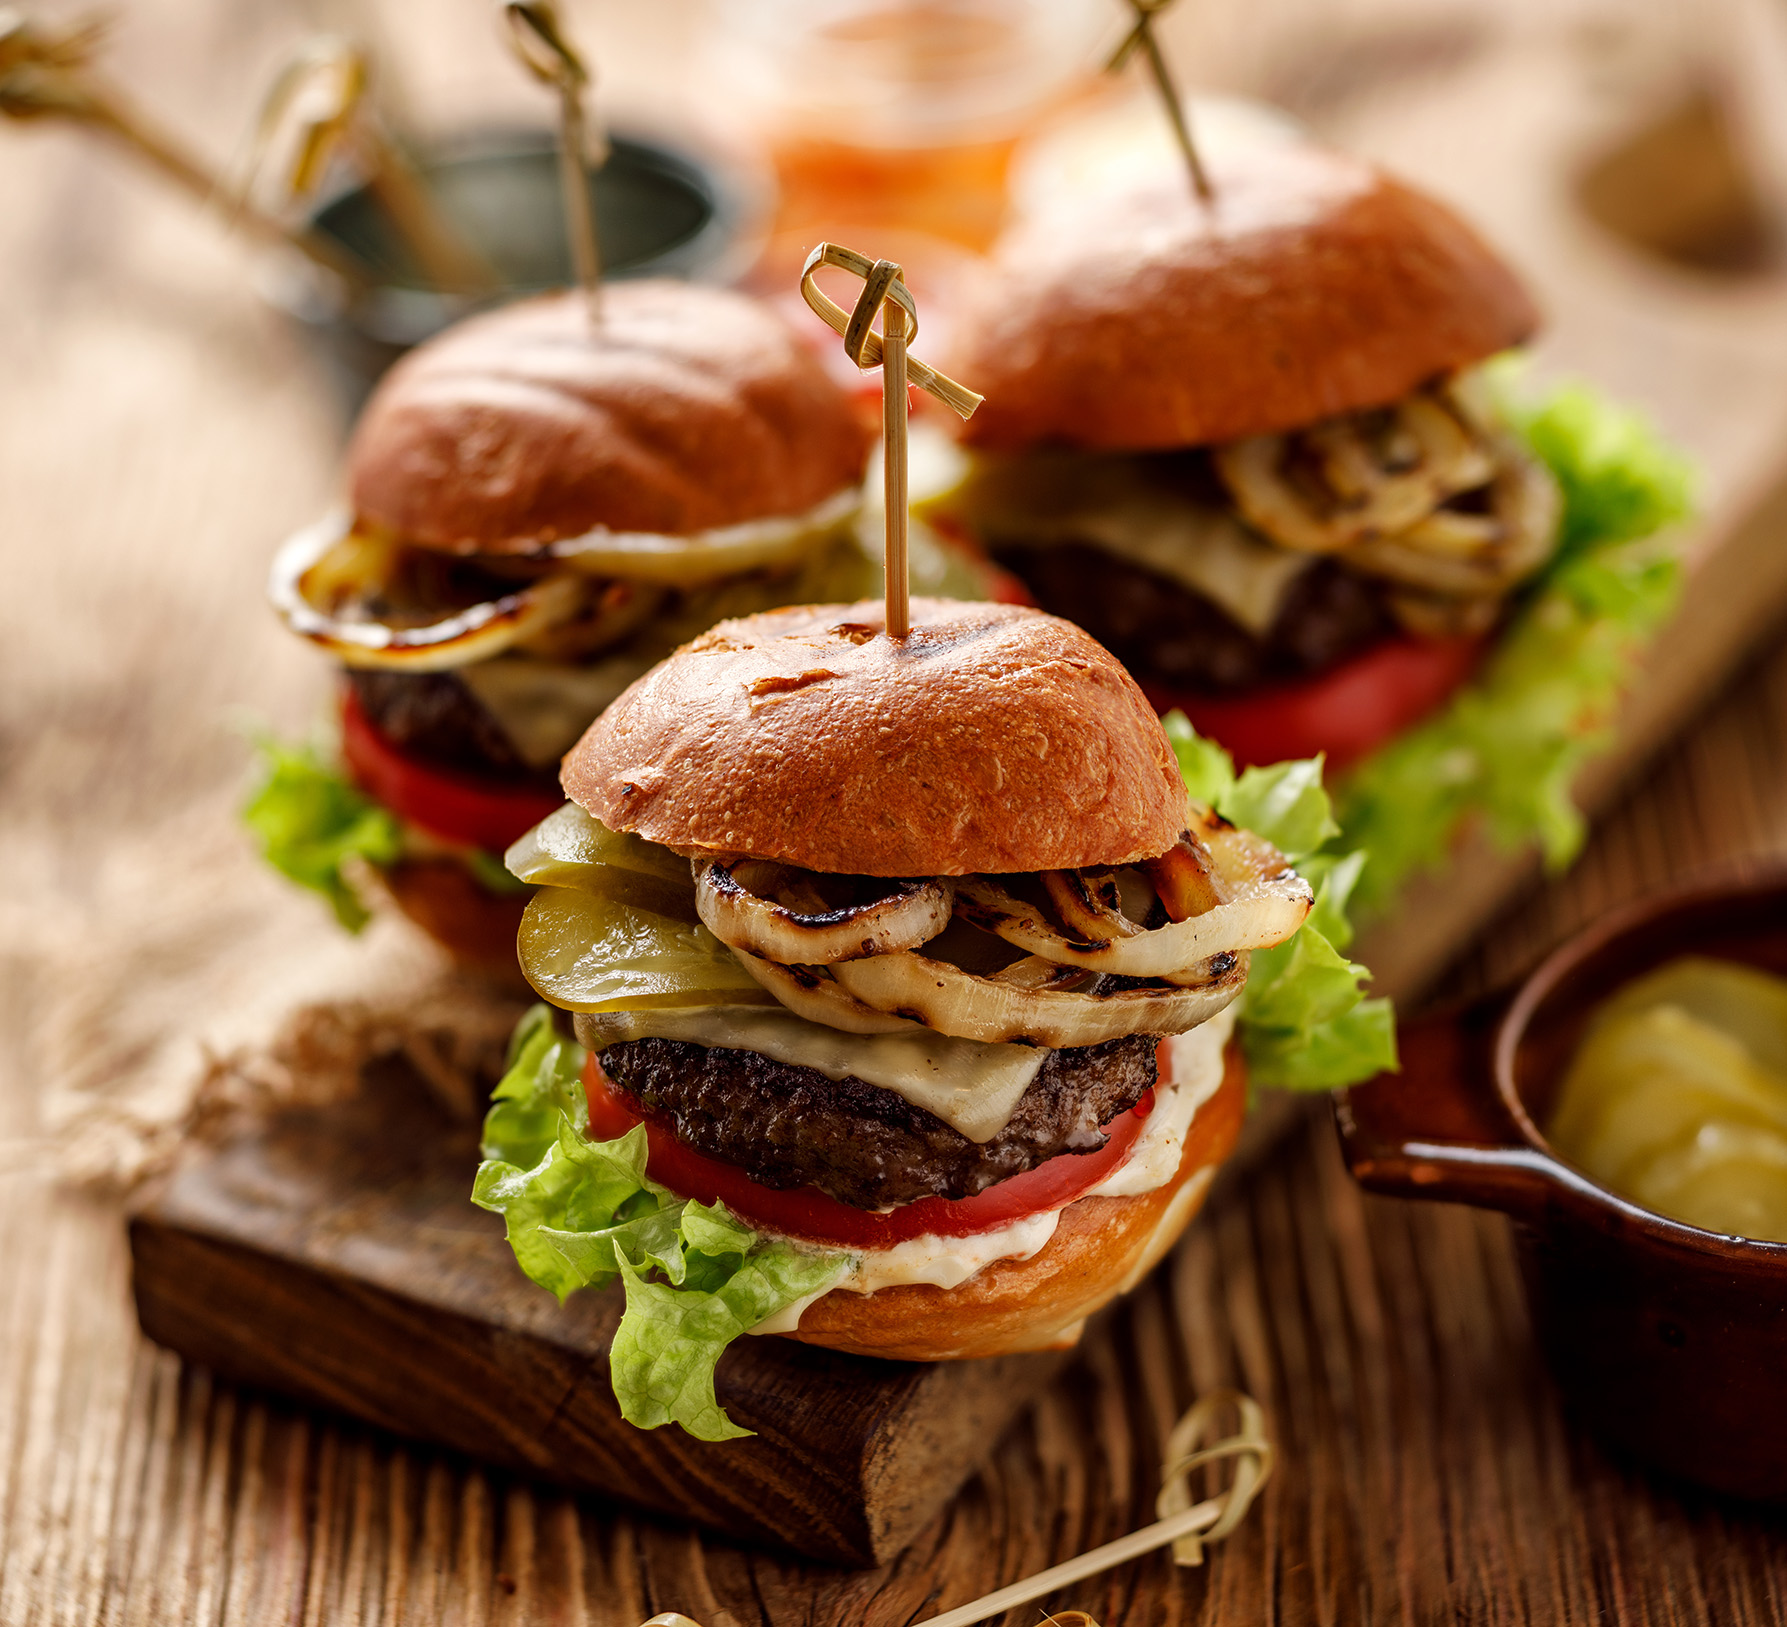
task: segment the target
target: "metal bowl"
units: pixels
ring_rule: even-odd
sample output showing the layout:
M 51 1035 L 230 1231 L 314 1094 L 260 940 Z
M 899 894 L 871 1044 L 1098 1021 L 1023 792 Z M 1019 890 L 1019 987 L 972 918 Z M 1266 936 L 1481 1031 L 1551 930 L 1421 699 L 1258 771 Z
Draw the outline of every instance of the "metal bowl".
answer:
M 430 287 L 396 226 L 367 186 L 358 182 L 329 194 L 312 214 L 313 227 L 371 270 L 371 287 L 351 294 L 305 265 L 282 267 L 266 287 L 269 299 L 312 334 L 351 417 L 379 377 L 401 353 L 478 308 L 569 283 L 573 275 L 563 219 L 555 137 L 551 132 L 506 130 L 472 134 L 422 154 L 416 167 L 447 218 L 498 273 L 500 287 L 478 299 Z M 666 276 L 725 281 L 743 267 L 758 201 L 747 178 L 718 164 L 639 136 L 612 135 L 610 157 L 592 179 L 591 192 L 607 275 L 614 277 Z

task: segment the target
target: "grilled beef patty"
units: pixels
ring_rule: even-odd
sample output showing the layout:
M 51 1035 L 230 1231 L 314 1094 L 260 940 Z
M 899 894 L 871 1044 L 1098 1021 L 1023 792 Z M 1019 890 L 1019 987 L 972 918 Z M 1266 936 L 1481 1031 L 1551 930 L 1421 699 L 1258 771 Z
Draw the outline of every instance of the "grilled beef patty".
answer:
M 599 1053 L 605 1075 L 642 1115 L 673 1130 L 680 1140 L 707 1156 L 738 1167 L 761 1184 L 777 1190 L 811 1184 L 852 1208 L 875 1209 L 928 1197 L 969 1197 L 1064 1152 L 1089 1153 L 1106 1144 L 1099 1127 L 1132 1106 L 1157 1082 L 1156 1039 L 1137 1035 L 1088 1047 L 1050 1052 L 1003 1130 L 987 1143 L 976 1143 L 893 1092 L 850 1077 L 837 1081 L 814 1069 L 779 1062 L 754 1052 L 655 1038 L 616 1043 Z
M 1271 682 L 1312 676 L 1397 631 L 1380 586 L 1332 560 L 1319 560 L 1294 580 L 1274 622 L 1263 637 L 1251 633 L 1210 600 L 1180 583 L 1086 543 L 1043 547 L 997 548 L 995 560 L 1020 578 L 1043 609 L 1080 625 L 1108 648 L 1139 679 L 1211 694 L 1233 693 Z
M 345 669 L 345 675 L 367 719 L 382 735 L 407 753 L 439 767 L 500 778 L 509 784 L 536 783 L 547 790 L 556 785 L 556 775 L 528 767 L 501 726 L 453 672 L 411 673 L 376 669 Z

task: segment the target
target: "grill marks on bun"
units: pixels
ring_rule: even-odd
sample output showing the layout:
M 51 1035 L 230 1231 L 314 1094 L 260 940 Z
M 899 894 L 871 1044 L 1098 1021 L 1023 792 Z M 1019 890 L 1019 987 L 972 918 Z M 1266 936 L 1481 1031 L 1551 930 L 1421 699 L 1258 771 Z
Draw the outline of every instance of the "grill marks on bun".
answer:
M 1186 825 L 1185 789 L 1164 732 L 1141 690 L 1106 651 L 1072 624 L 1024 607 L 915 599 L 910 637 L 894 642 L 881 633 L 881 602 L 802 607 L 721 623 L 632 686 L 599 718 L 563 763 L 564 790 L 605 824 L 674 848 L 749 854 L 826 872 L 896 877 L 1026 872 L 1134 862 L 1168 850 Z
M 601 324 L 591 328 L 583 295 L 572 291 L 527 301 L 463 323 L 399 361 L 367 406 L 349 449 L 349 487 L 357 518 L 417 545 L 460 553 L 524 553 L 599 528 L 683 535 L 763 518 L 804 513 L 861 478 L 868 441 L 845 396 L 817 359 L 769 308 L 736 293 L 676 281 L 619 282 L 604 290 Z
M 1293 429 L 1325 417 L 1396 401 L 1423 383 L 1519 343 L 1537 326 L 1537 312 L 1514 273 L 1463 220 L 1441 203 L 1358 160 L 1300 144 L 1234 155 L 1218 166 L 1214 201 L 1200 204 L 1182 181 L 1074 203 L 1072 216 L 1044 214 L 1007 239 L 981 305 L 960 328 L 973 339 L 951 365 L 988 398 L 961 437 L 969 445 L 1008 452 L 1047 443 L 1085 448 L 1142 450 L 1204 445 Z

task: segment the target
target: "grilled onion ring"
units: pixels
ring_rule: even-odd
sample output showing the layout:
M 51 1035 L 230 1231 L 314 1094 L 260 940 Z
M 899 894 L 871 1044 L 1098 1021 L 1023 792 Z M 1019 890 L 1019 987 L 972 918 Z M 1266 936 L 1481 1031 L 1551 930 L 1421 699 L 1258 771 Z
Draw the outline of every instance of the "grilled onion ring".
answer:
M 1124 914 L 1114 872 L 1068 871 L 1056 870 L 1042 873 L 1043 886 L 1063 923 L 1089 942 L 1101 942 L 1134 935 L 1144 929 Z
M 931 940 L 947 926 L 954 906 L 950 883 L 939 878 L 895 883 L 896 892 L 863 905 L 804 914 L 750 890 L 736 875 L 745 861 L 728 864 L 711 858 L 695 861 L 696 909 L 704 925 L 731 948 L 771 959 L 784 965 L 827 965 L 850 959 L 901 952 Z
M 820 971 L 785 966 L 734 947 L 732 952 L 748 975 L 788 1010 L 805 1019 L 840 1031 L 861 1034 L 895 1033 L 926 1025 L 873 1008 L 858 1000 Z
M 295 534 L 277 553 L 270 575 L 268 591 L 275 610 L 295 633 L 323 647 L 348 666 L 428 672 L 449 670 L 487 659 L 573 616 L 585 600 L 587 583 L 566 569 L 517 590 L 450 614 L 428 625 L 399 627 L 379 622 L 346 619 L 317 608 L 306 595 L 306 578 L 351 534 L 346 516 L 333 515 Z
M 1224 975 L 1196 988 L 1162 987 L 1124 989 L 1105 995 L 1027 988 L 971 974 L 945 962 L 909 952 L 838 964 L 832 969 L 842 987 L 866 1008 L 912 1017 L 940 1033 L 987 1043 L 1025 1041 L 1052 1048 L 1081 1047 L 1135 1034 L 1172 1034 L 1184 1032 L 1211 1018 L 1233 1001 L 1245 984 L 1249 964 L 1243 955 Z
M 1396 468 L 1366 434 L 1363 414 L 1349 414 L 1324 421 L 1295 436 L 1259 436 L 1214 448 L 1213 461 L 1244 519 L 1271 540 L 1307 553 L 1332 553 L 1368 538 L 1406 531 L 1451 497 L 1486 483 L 1495 467 L 1474 429 L 1449 401 L 1418 391 L 1394 405 L 1396 432 L 1412 443 L 1418 457 L 1410 467 Z M 1323 513 L 1289 475 L 1286 466 L 1294 450 L 1313 454 L 1331 498 Z
M 690 534 L 674 535 L 640 532 L 616 532 L 599 527 L 588 533 L 554 543 L 548 552 L 582 574 L 692 589 L 752 571 L 792 566 L 812 553 L 854 519 L 862 507 L 862 489 L 854 486 L 839 490 L 801 515 L 762 518 Z
M 1400 534 L 1364 540 L 1346 552 L 1346 562 L 1363 571 L 1428 591 L 1464 597 L 1497 597 L 1538 568 L 1549 556 L 1556 542 L 1561 498 L 1555 479 L 1539 461 L 1514 444 L 1503 444 L 1490 488 L 1488 513 L 1466 513 L 1440 508 Z
M 1130 977 L 1165 978 L 1180 974 L 1213 957 L 1269 947 L 1285 941 L 1296 931 L 1314 903 L 1308 884 L 1289 870 L 1204 913 L 1133 935 L 1102 942 L 1077 942 L 1063 935 L 1024 902 L 984 876 L 958 881 L 958 906 L 969 920 L 1026 952 L 1060 964 Z

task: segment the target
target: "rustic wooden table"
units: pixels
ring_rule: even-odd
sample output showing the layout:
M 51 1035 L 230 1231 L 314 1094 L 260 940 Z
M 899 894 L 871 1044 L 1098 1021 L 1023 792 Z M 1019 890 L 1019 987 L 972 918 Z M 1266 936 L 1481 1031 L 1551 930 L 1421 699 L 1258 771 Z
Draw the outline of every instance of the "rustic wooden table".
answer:
M 1503 1220 L 1363 1198 L 1341 1174 L 1324 1112 L 1227 1194 L 945 1514 L 884 1571 L 845 1574 L 766 1556 L 510 1480 L 225 1387 L 141 1341 L 132 1320 L 116 1203 L 58 1180 L 65 1161 L 113 1173 L 140 1145 L 123 1124 L 173 1115 L 205 1058 L 260 1037 L 295 999 L 375 989 L 423 955 L 394 925 L 345 944 L 312 906 L 260 872 L 232 827 L 245 759 L 233 707 L 298 730 L 317 709 L 324 677 L 259 608 L 271 547 L 330 498 L 339 427 L 325 385 L 294 335 L 254 295 L 254 257 L 105 154 L 66 133 L 0 131 L 0 470 L 0 958 L 0 1623 L 581 1621 L 623 1627 L 671 1607 L 706 1623 L 908 1623 L 1148 1519 L 1161 1432 L 1197 1392 L 1236 1383 L 1264 1402 L 1282 1456 L 1261 1505 L 1201 1571 L 1177 1571 L 1158 1555 L 1060 1598 L 1105 1622 L 1787 1623 L 1787 1531 L 1780 1519 L 1647 1482 L 1574 1431 L 1534 1356 Z M 1602 907 L 1720 862 L 1787 855 L 1787 644 L 1780 630 L 1607 818 L 1570 876 L 1519 901 L 1450 977 L 1460 992 L 1505 978 Z M 220 152 L 246 120 L 254 82 L 299 20 L 211 0 L 162 0 L 122 29 L 119 69 Z M 1721 386 L 1760 392 L 1757 356 L 1740 355 L 1747 320 L 1765 362 L 1781 330 L 1778 284 L 1724 298 L 1710 349 L 1685 313 L 1641 361 L 1620 351 L 1609 366 L 1692 442 Z M 434 88 L 505 110 L 471 67 L 489 18 L 467 0 L 413 47 Z M 1422 48 L 1442 68 L 1490 9 L 1457 6 Z M 620 77 L 643 49 L 633 23 L 602 18 L 605 59 Z M 1272 63 L 1228 52 L 1236 82 L 1275 83 Z M 1779 420 L 1758 412 L 1745 467 Z

